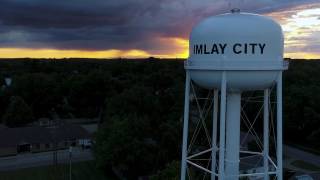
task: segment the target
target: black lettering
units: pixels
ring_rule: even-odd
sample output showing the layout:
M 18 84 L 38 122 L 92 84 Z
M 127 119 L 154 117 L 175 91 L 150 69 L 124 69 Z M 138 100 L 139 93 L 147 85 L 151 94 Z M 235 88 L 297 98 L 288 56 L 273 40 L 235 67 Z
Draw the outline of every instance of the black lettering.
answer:
M 247 44 L 244 44 L 244 53 L 247 54 L 247 48 L 248 50 L 247 45 Z
M 253 55 L 254 53 L 255 55 L 255 46 L 257 46 L 257 44 L 255 43 L 251 43 L 250 45 L 252 49 L 251 51 Z
M 211 52 L 211 54 L 215 54 L 213 53 L 219 54 L 219 52 L 218 48 L 216 44 L 213 44 Z
M 203 49 L 202 45 L 195 45 L 195 54 L 202 54 L 203 50 Z
M 233 51 L 235 54 L 239 54 L 243 51 L 239 50 L 237 52 L 237 49 L 235 49 L 239 46 L 240 48 L 242 45 L 238 43 L 236 45 L 235 43 L 233 47 Z
M 221 53 L 224 54 L 224 51 L 227 45 L 228 44 L 219 44 L 219 45 L 221 49 Z
M 207 51 L 207 47 L 205 43 L 204 48 L 204 54 L 209 54 L 211 53 Z
M 233 53 L 238 54 L 242 54 L 240 53 L 246 54 L 250 53 L 251 54 L 259 53 L 259 51 L 257 48 L 261 49 L 260 50 L 260 54 L 264 54 L 265 51 L 264 50 L 266 46 L 266 44 L 252 43 L 246 43 L 242 44 L 240 43 L 235 43 L 233 46 Z M 205 44 L 195 44 L 193 48 L 193 53 L 196 54 L 225 54 L 227 46 L 226 42 L 225 44 L 212 44 L 212 47 L 210 52 L 210 47 Z
M 261 45 L 260 43 L 259 45 L 260 49 L 260 53 L 263 54 L 264 53 L 264 49 L 266 45 L 266 44 Z

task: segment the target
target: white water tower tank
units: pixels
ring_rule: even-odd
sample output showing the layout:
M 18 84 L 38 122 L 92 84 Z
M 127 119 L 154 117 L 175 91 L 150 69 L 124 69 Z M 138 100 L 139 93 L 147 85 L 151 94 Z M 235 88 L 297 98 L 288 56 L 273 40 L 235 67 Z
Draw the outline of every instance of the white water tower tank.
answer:
M 230 13 L 219 15 L 207 18 L 194 27 L 191 33 L 189 43 L 189 59 L 185 62 L 186 76 L 183 139 L 181 169 L 181 180 L 186 180 L 187 164 L 203 171 L 211 174 L 211 179 L 214 180 L 218 177 L 219 180 L 237 180 L 241 177 L 252 177 L 269 179 L 271 174 L 275 174 L 279 180 L 282 180 L 282 72 L 288 68 L 288 63 L 283 60 L 283 56 L 284 40 L 282 30 L 279 24 L 267 17 L 259 15 L 247 13 L 240 13 L 239 9 L 235 9 Z M 190 98 L 190 89 L 192 89 L 195 95 L 194 88 L 189 88 L 193 81 L 202 88 L 213 89 L 214 95 L 213 99 L 212 134 L 210 147 L 200 152 L 189 152 L 188 147 L 189 110 Z M 244 151 L 240 150 L 240 136 L 241 114 L 243 110 L 241 106 L 241 96 L 242 92 L 252 90 L 264 90 L 263 111 L 263 150 L 259 152 Z M 276 157 L 277 163 L 274 163 L 269 153 L 269 122 L 270 91 L 272 87 L 276 87 L 276 117 L 277 121 L 276 150 Z M 240 170 L 241 153 L 257 154 L 263 156 L 263 173 L 242 173 Z M 211 151 L 211 170 L 198 163 L 191 160 Z M 219 135 L 217 130 L 218 122 L 219 116 Z M 202 117 L 201 110 L 199 109 L 200 117 Z M 274 165 L 274 169 L 270 168 L 270 165 Z M 217 142 L 219 137 L 219 147 Z M 204 122 L 206 120 L 199 118 Z
M 189 47 L 189 57 L 185 65 L 186 69 L 190 70 L 190 74 L 191 78 L 194 82 L 202 87 L 209 89 L 216 88 L 220 89 L 222 72 L 226 71 L 226 78 L 228 81 L 227 89 L 231 90 L 254 90 L 263 89 L 270 86 L 277 77 L 279 70 L 287 69 L 287 65 L 283 60 L 283 50 L 284 40 L 282 30 L 279 24 L 270 18 L 260 15 L 245 13 L 241 13 L 237 10 L 232 11 L 234 12 L 207 18 L 194 27 L 190 36 Z

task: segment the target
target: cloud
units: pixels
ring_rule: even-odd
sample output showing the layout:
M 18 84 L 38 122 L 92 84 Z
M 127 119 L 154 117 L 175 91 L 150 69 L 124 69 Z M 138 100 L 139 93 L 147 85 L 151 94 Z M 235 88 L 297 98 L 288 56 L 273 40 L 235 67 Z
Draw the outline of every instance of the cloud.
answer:
M 68 28 L 91 27 L 106 25 L 118 25 L 123 24 L 127 22 L 129 17 L 124 13 L 130 13 L 129 11 L 125 11 L 121 12 L 120 9 L 125 9 L 129 4 L 126 5 L 113 7 L 114 6 L 108 6 L 108 9 L 104 9 L 104 7 L 97 4 L 94 0 L 90 4 L 89 2 L 79 5 L 79 3 L 84 1 L 79 1 L 69 0 L 64 3 L 60 3 L 64 1 L 56 3 L 47 0 L 41 1 L 34 0 L 26 1 L 9 0 L 5 0 L 1 2 L 0 13 L 0 17 L 3 25 L 14 26 L 18 26 L 28 28 Z M 72 1 L 74 5 L 71 4 Z
M 280 22 L 284 31 L 285 37 L 285 53 L 293 57 L 303 57 L 308 54 L 313 54 L 313 58 L 317 54 L 318 59 L 320 56 L 319 49 L 320 51 L 320 21 L 318 17 L 320 16 L 320 2 L 315 3 L 304 4 L 297 6 L 291 7 L 283 9 L 267 14 Z
M 173 0 L 93 0 L 58 0 L 54 1 L 50 0 L 2 0 L 0 8 L 0 47 L 39 48 L 66 49 L 89 50 L 106 50 L 111 49 L 128 50 L 132 49 L 141 50 L 153 54 L 160 54 L 171 53 L 176 50 L 180 52 L 182 47 L 178 40 L 187 39 L 193 26 L 202 19 L 209 16 L 227 12 L 234 7 L 238 7 L 243 11 L 263 13 L 269 12 L 298 3 L 302 4 L 310 1 L 293 0 L 295 1 L 283 0 Z M 283 21 L 287 19 L 282 15 Z

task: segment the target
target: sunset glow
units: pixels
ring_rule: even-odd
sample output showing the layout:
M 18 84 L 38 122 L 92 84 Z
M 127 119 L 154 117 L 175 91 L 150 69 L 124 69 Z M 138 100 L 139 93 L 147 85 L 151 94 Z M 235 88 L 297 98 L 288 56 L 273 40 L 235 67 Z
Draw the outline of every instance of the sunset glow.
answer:
M 285 37 L 285 57 L 295 58 L 300 59 L 320 59 L 320 18 L 320 2 L 315 4 L 298 6 L 296 7 L 287 9 L 283 11 L 275 12 L 267 14 L 267 15 L 272 17 L 280 23 L 283 29 Z
M 116 58 L 120 57 L 133 58 L 147 57 L 151 55 L 149 53 L 139 50 L 130 50 L 126 51 L 116 50 L 94 51 L 74 50 L 67 50 L 45 49 L 36 49 L 16 48 L 0 48 L 0 56 L 3 58 Z
M 189 53 L 188 48 L 188 35 L 192 28 L 187 28 L 177 29 L 177 33 L 166 36 L 165 33 L 151 34 L 141 34 L 142 40 L 137 42 L 131 41 L 126 44 L 125 40 L 121 41 L 116 38 L 127 37 L 126 33 L 114 36 L 117 42 L 115 42 L 97 38 L 95 32 L 88 35 L 86 40 L 68 38 L 60 43 L 59 41 L 53 41 L 54 45 L 50 45 L 51 41 L 42 43 L 41 40 L 46 41 L 51 38 L 52 34 L 42 34 L 33 29 L 33 31 L 12 29 L 2 33 L 0 31 L 0 58 L 91 58 L 145 58 L 149 57 L 166 58 L 187 58 Z M 271 17 L 280 23 L 284 31 L 285 37 L 285 57 L 291 58 L 314 59 L 320 59 L 320 3 L 301 3 L 303 4 L 276 9 L 264 14 Z M 86 29 L 74 28 L 75 34 L 78 29 L 80 33 L 87 33 Z M 63 29 L 53 33 L 55 35 L 61 33 Z M 47 33 L 52 33 L 50 27 Z M 103 45 L 95 47 L 97 43 Z M 147 25 L 146 27 L 155 25 L 153 24 Z M 79 40 L 79 48 L 76 47 Z M 112 46 L 113 42 L 117 46 Z M 99 31 L 97 34 L 104 33 Z M 59 39 L 60 36 L 54 37 Z M 0 26 L 2 25 L 0 20 Z
M 146 51 L 136 49 L 128 50 L 118 50 L 118 49 L 90 51 L 88 50 L 70 50 L 48 49 L 39 49 L 17 48 L 0 48 L 0 58 L 96 58 L 100 59 L 121 58 L 145 58 L 153 56 L 159 58 L 187 58 L 189 53 L 188 50 L 188 40 L 179 38 L 161 38 L 159 41 L 170 44 L 175 48 L 165 54 L 151 54 Z

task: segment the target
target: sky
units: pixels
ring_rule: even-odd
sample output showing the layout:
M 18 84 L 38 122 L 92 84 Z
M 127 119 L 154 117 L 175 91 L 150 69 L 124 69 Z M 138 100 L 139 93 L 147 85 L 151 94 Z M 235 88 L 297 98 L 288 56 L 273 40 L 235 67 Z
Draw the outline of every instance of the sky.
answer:
M 86 58 L 139 58 L 143 57 L 176 58 L 188 58 L 188 42 L 189 34 L 194 26 L 206 17 L 228 12 L 234 8 L 239 8 L 243 12 L 256 13 L 269 16 L 281 24 L 285 35 L 285 58 L 320 59 L 320 0 L 53 0 L 0 0 L 0 58 L 21 58 L 25 57 L 36 58 L 67 58 L 71 57 Z

